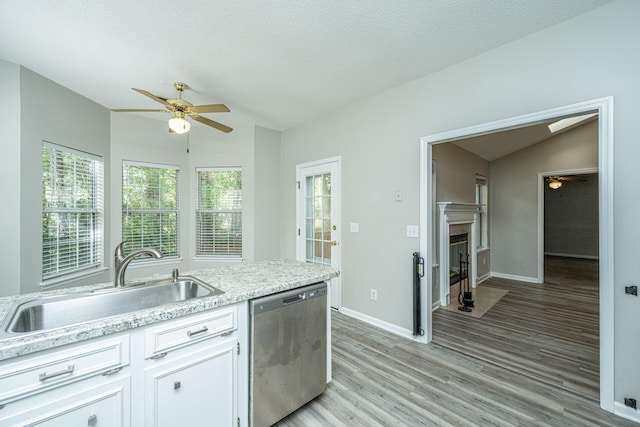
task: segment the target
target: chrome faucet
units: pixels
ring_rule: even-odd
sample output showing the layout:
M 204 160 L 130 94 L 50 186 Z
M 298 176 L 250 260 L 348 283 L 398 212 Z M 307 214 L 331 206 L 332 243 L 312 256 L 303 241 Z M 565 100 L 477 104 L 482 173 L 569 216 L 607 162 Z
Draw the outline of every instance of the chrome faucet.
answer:
M 149 254 L 158 259 L 163 257 L 161 252 L 152 248 L 143 248 L 124 256 L 122 248 L 126 240 L 117 245 L 114 255 L 114 262 L 115 272 L 114 287 L 123 287 L 125 284 L 125 275 L 126 269 L 131 261 L 135 258 L 143 254 Z

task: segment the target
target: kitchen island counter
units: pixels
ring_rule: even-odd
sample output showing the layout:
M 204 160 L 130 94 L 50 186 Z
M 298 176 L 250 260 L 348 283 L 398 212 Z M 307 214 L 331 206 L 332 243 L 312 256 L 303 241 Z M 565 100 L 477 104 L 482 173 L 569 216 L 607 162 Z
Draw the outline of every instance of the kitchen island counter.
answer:
M 195 277 L 223 291 L 225 294 L 188 300 L 60 328 L 26 333 L 11 333 L 4 330 L 0 331 L 0 360 L 7 359 L 111 334 L 232 304 L 335 278 L 340 274 L 337 269 L 319 265 L 289 260 L 273 260 L 224 265 L 214 268 L 181 273 L 182 275 Z M 6 297 L 0 297 L 0 322 L 3 322 L 13 306 L 36 298 L 70 293 L 112 288 L 113 282 Z M 170 274 L 162 274 L 152 280 L 168 278 Z

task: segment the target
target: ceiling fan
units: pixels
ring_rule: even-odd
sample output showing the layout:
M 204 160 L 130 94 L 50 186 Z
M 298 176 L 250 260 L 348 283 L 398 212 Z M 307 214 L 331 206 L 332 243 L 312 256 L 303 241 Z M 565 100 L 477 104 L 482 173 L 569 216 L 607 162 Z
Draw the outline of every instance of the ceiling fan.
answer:
M 166 99 L 152 94 L 142 89 L 132 88 L 133 90 L 154 100 L 164 105 L 166 109 L 114 109 L 113 112 L 168 112 L 173 113 L 173 117 L 169 121 L 169 131 L 180 134 L 188 132 L 191 125 L 186 119 L 187 116 L 194 120 L 219 130 L 226 133 L 232 132 L 232 128 L 218 122 L 209 119 L 200 115 L 202 113 L 229 112 L 229 108 L 223 104 L 212 104 L 195 106 L 189 102 L 182 99 L 182 92 L 188 88 L 188 85 L 182 82 L 174 82 L 173 85 L 178 92 L 178 97 Z
M 549 187 L 554 190 L 558 189 L 562 187 L 563 181 L 586 181 L 585 179 L 580 177 L 576 175 L 567 175 L 563 176 L 550 176 L 546 178 Z

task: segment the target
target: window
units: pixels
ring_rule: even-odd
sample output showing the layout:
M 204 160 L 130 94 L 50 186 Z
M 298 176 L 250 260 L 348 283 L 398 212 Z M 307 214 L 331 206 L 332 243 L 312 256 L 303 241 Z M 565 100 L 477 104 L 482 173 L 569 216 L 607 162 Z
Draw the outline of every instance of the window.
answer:
M 196 213 L 196 256 L 234 257 L 238 258 L 242 256 L 242 172 L 240 168 L 197 168 L 197 195 L 198 199 Z
M 178 189 L 179 167 L 163 165 L 133 162 L 123 162 L 122 201 L 122 238 L 127 241 L 126 251 L 129 252 L 143 248 L 154 248 L 160 250 L 164 257 L 179 257 L 179 229 L 178 222 L 179 218 Z M 143 256 L 139 260 L 146 260 Z
M 43 281 L 89 269 L 101 267 L 103 263 L 103 163 L 100 157 L 78 151 L 43 141 L 42 150 L 42 275 Z
M 479 210 L 477 229 L 477 247 L 480 249 L 489 247 L 488 240 L 488 191 L 487 178 L 482 176 L 476 175 L 476 204 L 480 205 Z

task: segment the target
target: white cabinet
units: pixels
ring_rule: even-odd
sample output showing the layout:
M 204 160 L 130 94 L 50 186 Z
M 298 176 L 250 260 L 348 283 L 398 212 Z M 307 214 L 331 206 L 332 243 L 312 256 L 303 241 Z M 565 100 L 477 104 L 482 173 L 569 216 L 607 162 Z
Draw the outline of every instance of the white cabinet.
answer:
M 238 354 L 247 341 L 246 303 L 240 303 L 116 334 L 0 362 L 0 426 L 87 426 L 104 427 L 159 426 L 246 426 L 247 402 L 247 363 L 245 354 Z
M 126 367 L 129 363 L 129 335 L 122 335 L 87 343 L 79 344 L 16 359 L 0 365 L 0 425 L 14 426 L 69 426 L 73 425 L 104 426 L 130 426 L 129 405 L 130 381 L 129 372 Z
M 26 426 L 59 427 L 79 426 L 110 427 L 130 427 L 129 416 L 129 400 L 130 378 L 128 376 L 105 382 L 99 377 L 102 381 L 88 380 L 82 381 L 77 384 L 63 387 L 36 395 L 18 402 L 24 407 L 24 411 L 14 412 L 13 416 L 3 418 L 0 422 L 2 426 Z
M 208 312 L 160 324 L 145 330 L 145 354 L 147 358 L 144 371 L 145 427 L 171 427 L 179 425 L 198 426 L 232 426 L 237 416 L 237 402 L 238 330 L 238 311 L 235 305 Z
M 208 343 L 196 345 L 200 350 L 178 358 L 167 360 L 157 366 L 149 367 L 145 373 L 145 425 L 149 427 L 172 427 L 180 425 L 193 426 L 232 426 L 236 417 L 236 398 L 237 342 L 235 338 L 214 341 L 213 345 Z

